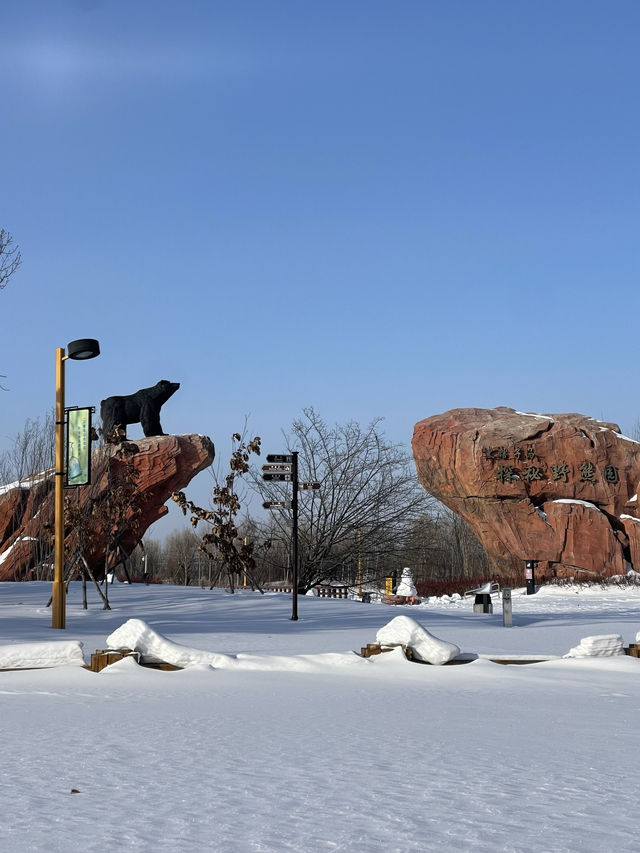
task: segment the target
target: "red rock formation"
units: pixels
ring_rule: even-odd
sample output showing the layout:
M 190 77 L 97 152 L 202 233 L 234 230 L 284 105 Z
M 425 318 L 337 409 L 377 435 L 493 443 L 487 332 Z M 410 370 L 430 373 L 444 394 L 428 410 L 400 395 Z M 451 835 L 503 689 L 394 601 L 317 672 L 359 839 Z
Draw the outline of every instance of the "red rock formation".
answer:
M 494 409 L 457 409 L 425 419 L 415 426 L 412 445 L 419 478 L 425 489 L 466 520 L 485 548 L 497 575 L 523 574 L 523 560 L 539 560 L 535 577 L 612 575 L 625 573 L 630 562 L 640 572 L 640 520 L 636 496 L 640 479 L 640 444 L 620 435 L 620 427 L 577 414 L 539 415 L 520 413 L 505 407 Z
M 184 489 L 194 476 L 210 465 L 214 457 L 214 448 L 210 438 L 198 435 L 166 435 L 141 439 L 127 444 L 133 452 L 129 459 L 135 473 L 131 506 L 125 512 L 125 522 L 120 541 L 126 552 L 130 553 L 149 526 L 169 511 L 165 505 L 172 492 Z M 43 560 L 50 559 L 54 519 L 53 496 L 53 479 L 50 475 L 9 489 L 0 490 L 0 580 L 12 580 L 24 577 Z M 118 445 L 106 445 L 92 453 L 92 485 L 68 490 L 66 494 L 83 506 L 101 506 L 109 493 L 109 477 L 112 484 L 128 463 L 120 457 Z M 103 574 L 107 534 L 100 526 L 105 523 L 92 519 L 93 531 L 85 552 L 90 565 L 99 577 Z M 66 539 L 70 543 L 71 531 L 67 526 Z

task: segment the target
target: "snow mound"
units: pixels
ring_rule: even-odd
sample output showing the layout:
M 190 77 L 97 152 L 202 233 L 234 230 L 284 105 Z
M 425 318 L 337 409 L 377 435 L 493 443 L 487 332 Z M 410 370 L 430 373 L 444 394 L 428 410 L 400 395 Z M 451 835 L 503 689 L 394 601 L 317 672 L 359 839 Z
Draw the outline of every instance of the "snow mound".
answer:
M 596 635 L 584 638 L 580 642 L 577 646 L 572 648 L 563 658 L 573 658 L 599 656 L 607 656 L 624 655 L 624 650 L 623 641 L 621 635 L 615 634 L 609 634 L 607 635 Z
M 377 632 L 376 639 L 379 644 L 388 646 L 403 645 L 410 647 L 417 659 L 436 665 L 443 665 L 461 653 L 459 647 L 449 642 L 438 639 L 413 619 L 402 615 L 394 618 Z
M 0 669 L 21 669 L 54 667 L 66 665 L 84 665 L 84 660 L 81 641 L 53 641 L 37 643 L 27 643 L 4 646 L 0 646 Z
M 233 659 L 229 656 L 195 649 L 170 641 L 155 631 L 141 619 L 130 619 L 107 637 L 108 647 L 113 649 L 126 648 L 140 652 L 150 661 L 165 662 L 180 667 L 184 667 L 201 664 L 209 665 L 216 668 L 230 665 Z
M 173 642 L 158 633 L 141 619 L 130 619 L 107 638 L 107 644 L 111 649 L 127 648 L 138 652 L 148 661 L 164 662 L 183 668 L 198 666 L 209 666 L 215 669 L 231 669 L 261 671 L 278 671 L 319 672 L 334 671 L 350 666 L 365 665 L 369 662 L 353 652 L 343 653 L 326 653 L 311 655 L 278 656 L 241 654 L 229 655 L 195 649 Z

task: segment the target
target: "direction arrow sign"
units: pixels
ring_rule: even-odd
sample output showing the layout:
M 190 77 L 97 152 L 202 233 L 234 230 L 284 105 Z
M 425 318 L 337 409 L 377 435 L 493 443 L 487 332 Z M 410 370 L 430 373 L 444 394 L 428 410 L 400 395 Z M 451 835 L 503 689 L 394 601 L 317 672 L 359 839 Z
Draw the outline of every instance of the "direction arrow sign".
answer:
M 291 509 L 291 501 L 268 501 L 263 503 L 263 508 L 268 509 Z
M 321 485 L 319 482 L 302 482 L 298 484 L 298 488 L 302 490 L 311 489 L 315 490 L 320 489 Z
M 262 466 L 262 472 L 286 472 L 290 473 L 292 470 L 292 465 L 288 464 L 270 464 Z
M 293 462 L 293 458 L 292 454 L 268 454 L 266 457 L 267 462 L 272 463 L 285 463 L 290 464 Z
M 266 481 L 291 481 L 292 477 L 291 473 L 263 473 L 262 478 Z

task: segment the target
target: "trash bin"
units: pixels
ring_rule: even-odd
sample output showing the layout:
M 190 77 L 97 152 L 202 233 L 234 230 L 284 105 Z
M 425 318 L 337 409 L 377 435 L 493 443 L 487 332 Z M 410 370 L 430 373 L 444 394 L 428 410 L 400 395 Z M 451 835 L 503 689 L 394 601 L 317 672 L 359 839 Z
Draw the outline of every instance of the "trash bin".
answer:
M 475 613 L 493 613 L 493 606 L 491 596 L 489 593 L 479 593 L 475 595 L 473 611 Z

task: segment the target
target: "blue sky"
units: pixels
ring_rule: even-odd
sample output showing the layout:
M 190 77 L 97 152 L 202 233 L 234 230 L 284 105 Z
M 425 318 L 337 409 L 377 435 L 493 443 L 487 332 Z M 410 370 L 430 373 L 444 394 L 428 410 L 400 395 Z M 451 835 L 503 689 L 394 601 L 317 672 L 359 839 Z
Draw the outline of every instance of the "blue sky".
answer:
M 183 385 L 162 411 L 165 432 L 206 432 L 224 456 L 232 433 L 249 417 L 249 431 L 263 437 L 265 453 L 281 451 L 281 430 L 311 404 L 331 423 L 384 417 L 387 437 L 408 443 L 417 420 L 455 407 L 508 405 L 526 411 L 576 411 L 617 422 L 628 432 L 640 416 L 637 394 L 638 302 L 640 4 L 632 0 L 392 0 L 190 0 L 4 0 L 2 31 L 2 170 L 0 222 L 21 246 L 23 266 L 0 296 L 0 370 L 10 391 L 0 395 L 0 450 L 22 427 L 54 404 L 54 349 L 78 337 L 98 337 L 103 355 L 93 362 L 70 364 L 67 373 L 67 404 L 95 404 L 110 394 L 131 392 L 165 378 Z M 194 497 L 205 500 L 210 481 L 200 475 Z

